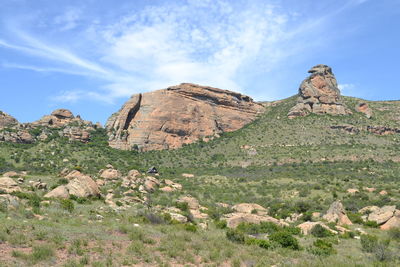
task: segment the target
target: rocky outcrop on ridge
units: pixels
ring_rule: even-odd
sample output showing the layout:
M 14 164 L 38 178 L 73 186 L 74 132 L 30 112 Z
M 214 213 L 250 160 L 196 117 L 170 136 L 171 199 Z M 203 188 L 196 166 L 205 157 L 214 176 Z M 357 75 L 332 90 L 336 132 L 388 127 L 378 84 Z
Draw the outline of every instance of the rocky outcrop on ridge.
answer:
M 342 115 L 351 114 L 351 111 L 345 107 L 341 100 L 341 97 L 337 82 L 332 70 L 329 66 L 320 64 L 315 66 L 310 70 L 308 72 L 312 74 L 302 82 L 299 89 L 299 96 L 296 105 L 289 110 L 288 117 L 293 118 L 301 116 L 305 116 L 311 113 L 320 114 Z
M 106 128 L 108 133 L 110 147 L 126 150 L 138 149 L 142 151 L 178 148 L 185 144 L 191 143 L 203 138 L 217 136 L 221 133 L 238 130 L 255 119 L 258 114 L 265 109 L 262 105 L 254 102 L 250 97 L 230 91 L 187 83 L 156 91 L 132 96 L 117 113 L 113 114 L 107 121 Z
M 58 133 L 59 136 L 66 137 L 70 140 L 78 141 L 86 143 L 90 140 L 90 132 L 102 126 L 91 122 L 83 120 L 79 116 L 74 116 L 71 111 L 64 109 L 57 109 L 49 115 L 44 116 L 39 120 L 32 123 L 25 123 L 19 124 L 17 120 L 2 112 L 0 112 L 0 142 L 7 142 L 27 144 L 46 140 L 52 132 L 51 133 L 50 128 L 60 129 Z
M 371 118 L 373 113 L 372 110 L 367 103 L 363 102 L 364 103 L 359 103 L 356 107 L 356 111 L 359 112 L 364 113 L 367 118 Z
M 0 129 L 17 125 L 18 123 L 18 121 L 13 117 L 4 112 L 0 111 Z

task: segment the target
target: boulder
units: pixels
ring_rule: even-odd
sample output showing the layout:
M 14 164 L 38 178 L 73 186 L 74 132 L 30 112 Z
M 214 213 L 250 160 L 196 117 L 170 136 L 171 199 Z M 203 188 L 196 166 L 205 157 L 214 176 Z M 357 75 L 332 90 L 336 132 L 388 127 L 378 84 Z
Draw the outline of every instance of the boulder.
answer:
M 184 216 L 178 213 L 170 212 L 169 211 L 169 215 L 172 217 L 170 218 L 181 223 L 185 223 L 189 221 L 188 220 L 187 217 Z
M 327 212 L 323 217 L 323 219 L 327 220 L 329 222 L 333 222 L 338 224 L 339 225 L 352 225 L 352 223 L 347 216 L 344 208 L 342 203 L 340 201 L 337 201 L 333 202 Z
M 61 185 L 44 195 L 45 198 L 55 198 L 68 199 L 69 197 L 69 193 L 65 185 Z
M 297 227 L 301 229 L 301 231 L 304 235 L 308 235 L 310 234 L 312 229 L 317 225 L 321 225 L 321 226 L 329 231 L 334 234 L 337 234 L 338 232 L 331 229 L 328 226 L 321 222 L 312 222 L 308 221 L 298 225 Z
M 396 211 L 393 217 L 392 217 L 382 225 L 381 224 L 380 229 L 385 230 L 389 230 L 395 228 L 400 228 L 400 210 L 396 210 Z
M 368 104 L 364 102 L 362 103 L 357 104 L 356 109 L 357 112 L 360 112 L 364 114 L 367 118 L 371 118 L 372 116 L 372 111 Z
M 3 176 L 6 177 L 15 177 L 20 176 L 17 172 L 13 171 L 11 171 L 4 173 Z
M 359 193 L 359 190 L 357 189 L 349 188 L 351 189 L 347 189 L 347 192 L 351 194 Z
M 198 200 L 196 198 L 189 196 L 185 196 L 178 199 L 178 203 L 179 202 L 187 203 L 189 208 L 189 209 L 193 210 L 197 210 L 201 208 L 201 207 Z
M 310 71 L 309 69 L 310 76 L 301 83 L 299 90 L 299 96 L 296 105 L 289 110 L 288 117 L 293 118 L 300 116 L 305 116 L 311 113 L 320 114 L 342 115 L 351 114 L 351 111 L 343 104 L 337 82 L 332 70 L 329 66 L 320 64 L 315 66 Z
M 233 206 L 232 209 L 240 213 L 247 213 L 252 214 L 250 213 L 261 214 L 267 214 L 267 209 L 266 209 L 260 205 L 255 203 L 241 203 Z
M 182 176 L 182 177 L 189 178 L 193 178 L 194 176 L 194 174 L 183 173 Z
M 7 194 L 15 192 L 20 192 L 21 190 L 17 182 L 15 182 L 12 178 L 6 177 L 1 177 L 0 180 L 0 195 L 2 192 Z
M 384 206 L 374 211 L 368 215 L 368 220 L 376 222 L 379 225 L 381 225 L 388 221 L 391 217 L 392 218 L 396 210 L 396 206 Z
M 110 146 L 118 149 L 146 151 L 150 150 L 175 149 L 209 136 L 216 136 L 221 133 L 235 131 L 254 120 L 264 109 L 262 105 L 255 102 L 249 97 L 242 94 L 210 87 L 187 83 L 183 83 L 169 88 L 132 96 L 117 113 L 113 114 L 107 121 L 106 126 Z
M 66 175 L 65 176 L 66 179 L 71 180 L 75 178 L 77 178 L 85 175 L 83 174 L 79 171 L 78 170 L 74 170 L 70 172 Z
M 117 179 L 121 177 L 121 173 L 118 170 L 114 169 L 105 169 L 100 171 L 100 177 L 107 180 L 113 180 Z
M 87 176 L 83 176 L 76 178 L 69 182 L 66 186 L 67 189 L 70 195 L 73 195 L 77 197 L 85 197 L 98 196 L 100 195 L 100 191 L 98 186 L 94 180 L 91 177 Z
M 278 225 L 285 226 L 289 224 L 280 221 L 270 216 L 266 215 L 261 215 L 245 213 L 229 213 L 231 214 L 227 214 L 222 218 L 225 219 L 229 228 L 235 228 L 241 223 L 248 223 L 259 224 L 262 222 L 271 222 Z
M 367 214 L 367 213 L 369 214 L 376 211 L 380 209 L 378 206 L 367 206 L 363 208 L 358 211 L 359 213 L 363 214 Z
M 99 188 L 97 184 L 91 177 L 83 175 L 72 180 L 66 185 L 59 186 L 51 191 L 44 196 L 47 198 L 62 198 L 66 199 L 71 195 L 78 197 L 84 197 L 99 196 L 100 192 Z

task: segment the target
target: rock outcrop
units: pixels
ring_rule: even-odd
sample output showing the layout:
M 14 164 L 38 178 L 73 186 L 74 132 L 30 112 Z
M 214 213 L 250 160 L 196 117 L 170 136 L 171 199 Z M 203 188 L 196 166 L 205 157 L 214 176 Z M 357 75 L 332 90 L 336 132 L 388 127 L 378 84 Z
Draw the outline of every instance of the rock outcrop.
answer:
M 254 102 L 250 97 L 230 91 L 186 83 L 156 91 L 132 96 L 117 113 L 113 114 L 108 120 L 106 126 L 109 137 L 109 143 L 111 147 L 126 150 L 138 149 L 142 151 L 168 149 L 174 149 L 196 141 L 202 138 L 216 136 L 221 133 L 238 130 L 255 119 L 258 114 L 265 109 L 262 105 Z
M 371 118 L 373 113 L 371 109 L 367 103 L 363 102 L 364 103 L 359 103 L 356 107 L 356 111 L 363 113 L 364 113 L 367 118 Z
M 344 208 L 342 203 L 340 201 L 336 201 L 331 204 L 331 205 L 327 212 L 323 217 L 323 219 L 327 220 L 329 222 L 333 222 L 338 224 L 339 225 L 352 225 L 352 223 L 348 217 L 347 218 L 346 212 Z
M 73 179 L 66 185 L 61 185 L 57 187 L 48 193 L 43 197 L 48 198 L 67 198 L 71 195 L 78 197 L 95 197 L 100 195 L 100 190 L 98 186 L 94 180 L 90 176 L 84 175 L 80 175 Z
M 15 182 L 12 178 L 6 177 L 1 177 L 0 180 L 0 194 L 3 193 L 10 194 L 8 193 L 19 192 L 22 191 L 17 182 Z
M 305 116 L 310 113 L 321 114 L 344 115 L 352 113 L 351 111 L 345 107 L 341 100 L 340 91 L 335 77 L 330 67 L 326 65 L 317 65 L 307 72 L 312 74 L 302 82 L 299 89 L 299 95 L 297 103 L 294 107 L 289 110 L 288 117 L 293 118 L 300 116 Z
M 8 127 L 10 127 L 14 126 L 18 124 L 18 121 L 13 117 L 4 112 L 0 111 L 0 129 Z

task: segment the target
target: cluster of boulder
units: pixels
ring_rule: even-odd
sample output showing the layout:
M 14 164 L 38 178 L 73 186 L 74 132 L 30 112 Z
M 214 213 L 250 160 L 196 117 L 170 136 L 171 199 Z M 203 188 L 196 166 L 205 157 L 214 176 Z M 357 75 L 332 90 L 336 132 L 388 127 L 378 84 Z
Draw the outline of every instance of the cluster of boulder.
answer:
M 102 126 L 99 123 L 95 124 L 89 121 L 82 120 L 79 115 L 75 117 L 72 112 L 66 109 L 57 109 L 50 114 L 43 117 L 37 121 L 30 123 L 19 123 L 16 119 L 5 113 L 0 111 L 0 141 L 7 142 L 27 144 L 46 140 L 52 133 L 48 130 L 52 128 L 59 129 L 58 134 L 59 136 L 66 137 L 70 140 L 78 141 L 86 143 L 90 140 L 90 132 Z M 36 133 L 36 129 L 40 129 L 40 133 Z M 36 134 L 31 134 L 34 130 Z
M 380 227 L 380 229 L 384 230 L 388 230 L 392 228 L 400 227 L 400 210 L 396 209 L 396 206 L 385 206 L 381 207 L 373 206 L 367 206 L 358 211 L 360 212 L 359 213 L 363 214 L 362 219 L 365 221 L 372 221 L 377 223 Z

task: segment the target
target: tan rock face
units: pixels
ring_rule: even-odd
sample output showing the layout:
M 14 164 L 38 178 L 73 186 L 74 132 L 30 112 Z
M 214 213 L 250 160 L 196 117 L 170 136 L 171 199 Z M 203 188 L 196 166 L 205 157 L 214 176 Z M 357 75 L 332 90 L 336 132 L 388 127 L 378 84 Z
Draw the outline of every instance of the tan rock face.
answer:
M 267 214 L 267 209 L 266 209 L 260 205 L 259 205 L 255 203 L 241 203 L 233 206 L 232 209 L 238 212 L 243 213 L 247 213 L 252 214 L 250 213 L 259 214 Z
M 367 216 L 369 221 L 374 221 L 378 224 L 380 225 L 385 223 L 386 222 L 391 218 L 392 218 L 396 210 L 396 206 L 384 206 L 380 208 L 375 210 Z
M 259 224 L 262 222 L 271 222 L 278 225 L 288 225 L 285 223 L 281 222 L 278 220 L 270 216 L 266 215 L 261 216 L 261 215 L 245 213 L 233 213 L 225 215 L 225 219 L 229 228 L 235 228 L 241 223 L 248 223 Z
M 183 144 L 192 143 L 204 137 L 211 136 L 224 132 L 234 131 L 254 120 L 258 114 L 264 110 L 263 106 L 254 102 L 250 97 L 229 91 L 220 89 L 184 83 L 177 86 L 170 87 L 166 89 L 142 94 L 135 95 L 122 107 L 120 111 L 112 115 L 108 120 L 106 126 L 108 133 L 110 146 L 120 149 L 129 150 L 137 148 L 143 151 L 180 148 Z
M 18 124 L 18 121 L 13 117 L 4 112 L 0 111 L 0 129 L 8 127 L 10 127 L 14 126 Z
M 344 115 L 352 113 L 344 105 L 341 100 L 340 91 L 335 77 L 330 67 L 326 65 L 316 65 L 308 72 L 312 74 L 301 83 L 299 90 L 299 97 L 296 105 L 289 111 L 288 116 L 290 118 L 301 116 L 305 116 L 310 113 L 321 114 Z

